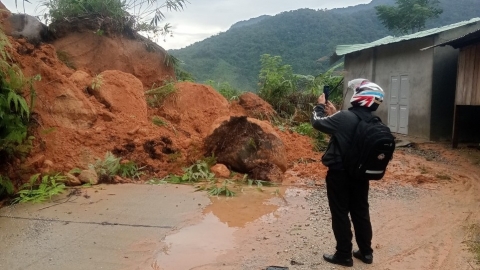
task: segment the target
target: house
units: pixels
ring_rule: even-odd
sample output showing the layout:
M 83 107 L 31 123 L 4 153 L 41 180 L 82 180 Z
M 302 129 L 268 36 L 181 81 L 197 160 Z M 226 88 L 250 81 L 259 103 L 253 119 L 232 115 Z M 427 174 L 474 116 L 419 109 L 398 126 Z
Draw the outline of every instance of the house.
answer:
M 480 30 L 477 30 L 461 37 L 426 48 L 424 50 L 442 46 L 450 46 L 455 49 L 459 49 L 458 67 L 454 108 L 453 134 L 452 139 L 452 147 L 457 148 L 460 139 L 478 142 L 480 138 L 480 126 L 478 123 L 478 118 L 480 115 Z
M 454 104 L 457 73 L 457 64 L 460 50 L 447 46 L 434 47 L 429 50 L 421 50 L 424 48 L 457 38 L 476 30 L 480 29 L 480 17 L 469 20 L 400 37 L 389 36 L 367 44 L 341 45 L 337 46 L 336 50 L 330 61 L 335 62 L 344 56 L 345 81 L 357 78 L 366 78 L 380 85 L 385 91 L 384 103 L 376 113 L 390 128 L 392 132 L 436 141 L 451 139 L 454 114 Z M 347 93 L 346 84 L 343 91 L 346 96 L 343 107 L 348 107 L 352 93 Z

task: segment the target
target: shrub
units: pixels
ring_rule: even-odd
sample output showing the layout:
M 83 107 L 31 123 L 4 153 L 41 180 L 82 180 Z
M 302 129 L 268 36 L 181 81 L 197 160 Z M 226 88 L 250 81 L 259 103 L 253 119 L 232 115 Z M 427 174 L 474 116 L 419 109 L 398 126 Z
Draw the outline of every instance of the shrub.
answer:
M 206 181 L 210 181 L 214 179 L 215 175 L 210 171 L 210 167 L 206 161 L 197 161 L 196 163 L 187 168 L 183 168 L 184 174 L 180 176 L 171 174 L 168 176 L 162 179 L 164 181 L 177 184 L 184 183 L 193 183 L 198 182 L 203 180 Z
M 232 184 L 232 182 L 228 180 L 224 180 L 222 184 L 220 186 L 214 185 L 207 188 L 208 194 L 211 196 L 220 196 L 222 195 L 228 197 L 233 197 L 237 194 L 229 188 L 229 184 Z
M 97 173 L 100 180 L 104 182 L 108 182 L 112 180 L 114 176 L 118 175 L 127 178 L 137 179 L 145 173 L 139 172 L 144 168 L 138 166 L 135 162 L 131 161 L 121 164 L 121 158 L 117 157 L 110 152 L 107 152 L 103 160 L 99 159 L 93 164 L 89 164 L 89 168 L 93 170 Z
M 43 17 L 54 22 L 64 20 L 70 21 L 77 19 L 83 20 L 88 19 L 94 20 L 100 24 L 97 33 L 102 33 L 106 30 L 112 30 L 116 32 L 122 32 L 126 30 L 143 31 L 153 34 L 155 36 L 161 35 L 165 37 L 172 34 L 170 24 L 162 26 L 158 24 L 166 18 L 162 10 L 173 11 L 180 11 L 186 6 L 187 0 L 166 0 L 162 1 L 154 0 L 61 0 L 43 0 L 42 5 L 48 10 Z
M 303 123 L 299 125 L 292 128 L 290 129 L 295 132 L 300 133 L 299 134 L 311 137 L 314 141 L 313 142 L 314 146 L 314 150 L 318 151 L 322 151 L 326 149 L 328 142 L 325 137 L 325 134 L 313 128 L 313 126 L 309 123 Z
M 18 197 L 13 200 L 13 203 L 23 203 L 28 202 L 37 203 L 45 201 L 55 195 L 62 193 L 66 189 L 64 184 L 66 177 L 62 175 L 58 174 L 54 175 L 46 175 L 40 178 L 40 174 L 35 174 L 30 178 L 29 182 L 23 185 L 19 188 Z M 37 181 L 40 180 L 40 183 Z
M 119 175 L 125 178 L 127 178 L 136 179 L 134 178 L 140 179 L 140 176 L 145 174 L 146 173 L 140 171 L 145 167 L 138 167 L 138 166 L 135 162 L 131 161 L 128 162 L 123 164 L 120 164 L 119 173 Z
M 35 94 L 33 87 L 33 81 L 41 79 L 39 76 L 29 79 L 24 76 L 20 68 L 16 65 L 11 63 L 11 59 L 7 49 L 12 47 L 4 33 L 0 30 L 0 157 L 9 158 L 16 156 L 24 157 L 30 150 L 33 137 L 27 137 L 27 131 L 30 113 L 33 105 Z M 22 95 L 27 88 L 30 92 L 30 107 Z
M 311 113 L 313 105 L 316 104 L 319 95 L 323 92 L 324 86 L 329 86 L 333 92 L 329 98 L 331 102 L 337 105 L 343 103 L 343 76 L 334 75 L 334 71 L 342 65 L 335 66 L 326 72 L 317 76 L 293 74 L 292 66 L 282 64 L 282 60 L 280 56 L 273 56 L 266 54 L 261 56 L 261 68 L 259 76 L 259 96 L 269 103 L 276 111 L 279 115 L 285 118 L 296 117 L 300 116 L 302 120 Z
M 205 83 L 211 86 L 224 97 L 229 101 L 237 99 L 243 92 L 239 90 L 232 87 L 228 82 L 218 83 L 212 80 L 209 80 Z
M 107 152 L 104 159 L 103 160 L 99 159 L 93 164 L 89 164 L 89 168 L 95 171 L 98 175 L 99 179 L 104 180 L 110 180 L 119 172 L 120 166 L 120 158 L 115 157 L 111 152 Z
M 12 195 L 14 192 L 14 188 L 13 184 L 9 178 L 5 176 L 0 175 L 0 198 L 1 198 L 6 195 Z
M 161 105 L 165 99 L 176 91 L 175 84 L 175 82 L 171 81 L 160 87 L 154 88 L 145 92 L 145 93 L 147 97 L 147 103 L 152 107 L 156 107 Z

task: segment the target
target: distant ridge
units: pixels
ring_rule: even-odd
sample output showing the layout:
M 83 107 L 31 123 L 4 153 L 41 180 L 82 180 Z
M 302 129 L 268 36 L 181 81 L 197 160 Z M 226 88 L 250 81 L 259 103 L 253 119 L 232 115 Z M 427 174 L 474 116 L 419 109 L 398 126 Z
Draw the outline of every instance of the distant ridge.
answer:
M 269 15 L 264 15 L 254 18 L 252 18 L 248 20 L 240 21 L 232 25 L 229 30 L 242 27 L 251 25 L 256 24 L 272 16 Z
M 350 7 L 324 10 L 301 9 L 293 11 L 283 12 L 274 16 L 265 15 L 236 23 L 228 30 L 181 49 L 167 51 L 182 61 L 182 68 L 193 75 L 199 83 L 211 80 L 220 83 L 227 82 L 232 86 L 240 90 L 256 91 L 260 66 L 260 55 L 268 54 L 281 56 L 284 64 L 291 65 L 295 73 L 306 75 L 317 75 L 324 72 L 330 68 L 328 58 L 334 51 L 337 45 L 368 43 L 392 34 L 386 29 L 377 18 L 374 6 L 381 5 L 393 5 L 395 0 L 375 0 L 370 3 Z M 440 0 L 440 4 L 444 11 L 438 19 L 427 22 L 427 29 L 448 25 L 480 16 L 480 7 L 479 0 Z

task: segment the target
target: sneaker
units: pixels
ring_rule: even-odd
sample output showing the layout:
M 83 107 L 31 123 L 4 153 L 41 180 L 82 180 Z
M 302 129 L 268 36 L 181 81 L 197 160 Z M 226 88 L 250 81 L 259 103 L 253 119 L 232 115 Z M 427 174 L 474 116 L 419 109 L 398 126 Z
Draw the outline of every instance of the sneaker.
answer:
M 353 266 L 353 262 L 352 258 L 340 258 L 334 254 L 335 255 L 332 255 L 324 254 L 323 257 L 324 260 L 330 263 L 344 266 L 351 267 Z
M 367 264 L 372 264 L 373 260 L 373 255 L 371 254 L 367 255 L 363 255 L 360 251 L 361 250 L 357 250 L 353 252 L 353 257 L 354 257 L 358 259 Z

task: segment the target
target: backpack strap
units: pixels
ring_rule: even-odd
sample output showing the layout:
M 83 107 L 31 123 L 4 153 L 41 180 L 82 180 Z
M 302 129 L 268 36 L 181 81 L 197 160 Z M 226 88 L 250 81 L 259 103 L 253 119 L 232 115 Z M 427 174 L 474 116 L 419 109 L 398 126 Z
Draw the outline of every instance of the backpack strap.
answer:
M 370 114 L 367 118 L 366 116 L 361 114 L 362 113 L 357 112 L 354 110 L 348 110 L 355 114 L 358 118 L 367 122 L 376 117 L 375 115 L 374 117 L 374 115 L 370 113 Z

